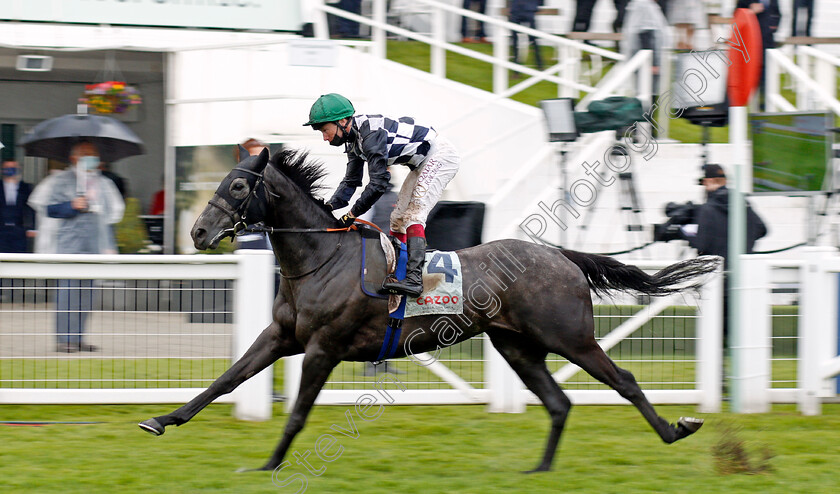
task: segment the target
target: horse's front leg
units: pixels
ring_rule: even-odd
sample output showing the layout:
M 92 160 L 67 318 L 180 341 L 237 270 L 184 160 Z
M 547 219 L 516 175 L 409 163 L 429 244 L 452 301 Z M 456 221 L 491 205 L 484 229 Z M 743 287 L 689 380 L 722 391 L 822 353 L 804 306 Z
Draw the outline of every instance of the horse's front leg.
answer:
M 155 435 L 162 435 L 168 425 L 180 426 L 189 420 L 218 397 L 231 392 L 243 382 L 255 375 L 280 358 L 286 356 L 301 353 L 303 349 L 293 338 L 284 338 L 277 323 L 271 323 L 257 338 L 246 353 L 204 391 L 188 403 L 169 414 L 149 419 L 138 424 L 141 428 Z
M 325 353 L 316 342 L 307 346 L 303 363 L 299 393 L 291 414 L 286 425 L 283 436 L 269 461 L 260 470 L 273 470 L 280 466 L 294 438 L 303 428 L 309 413 L 320 391 L 334 368 L 341 360 Z

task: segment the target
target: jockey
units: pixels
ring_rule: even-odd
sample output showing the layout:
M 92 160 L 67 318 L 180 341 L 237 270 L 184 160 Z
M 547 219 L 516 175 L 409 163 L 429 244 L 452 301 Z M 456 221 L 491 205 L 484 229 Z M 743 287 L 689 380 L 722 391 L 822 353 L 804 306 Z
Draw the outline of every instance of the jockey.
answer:
M 348 158 L 347 170 L 343 179 L 327 204 L 334 210 L 347 206 L 356 189 L 362 184 L 364 162 L 367 162 L 369 182 L 351 208 L 340 220 L 343 226 L 350 226 L 356 217 L 367 212 L 389 187 L 390 175 L 388 165 L 405 165 L 411 170 L 401 187 L 396 205 L 390 217 L 390 235 L 408 244 L 407 275 L 401 282 L 390 276 L 383 284 L 383 293 L 405 294 L 414 297 L 422 293 L 422 272 L 426 250 L 425 225 L 428 214 L 437 202 L 446 186 L 458 171 L 460 158 L 454 147 L 431 126 L 417 122 L 411 117 L 390 118 L 380 115 L 355 115 L 354 105 L 346 98 L 334 92 L 319 97 L 310 109 L 309 120 L 304 126 L 311 126 L 322 133 L 323 139 L 333 146 L 344 145 Z

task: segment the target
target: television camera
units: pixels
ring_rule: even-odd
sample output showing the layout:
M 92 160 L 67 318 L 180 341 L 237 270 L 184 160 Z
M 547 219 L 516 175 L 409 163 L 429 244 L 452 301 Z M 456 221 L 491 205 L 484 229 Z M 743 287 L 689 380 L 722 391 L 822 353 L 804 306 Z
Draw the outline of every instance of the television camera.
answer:
M 696 216 L 699 206 L 690 201 L 684 203 L 668 202 L 663 210 L 669 219 L 665 223 L 653 225 L 653 241 L 659 241 L 666 242 L 677 239 L 684 239 L 680 226 L 689 224 L 696 223 Z

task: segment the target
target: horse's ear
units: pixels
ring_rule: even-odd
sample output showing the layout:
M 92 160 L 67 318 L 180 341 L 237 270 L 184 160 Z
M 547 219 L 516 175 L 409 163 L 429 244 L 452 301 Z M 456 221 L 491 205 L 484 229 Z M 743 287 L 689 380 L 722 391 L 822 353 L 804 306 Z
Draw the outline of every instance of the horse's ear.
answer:
M 239 162 L 240 162 L 244 160 L 250 156 L 248 150 L 241 145 L 238 145 L 239 153 Z
M 258 173 L 263 171 L 267 164 L 269 159 L 269 151 L 267 148 L 263 148 L 257 158 L 254 171 L 258 172 Z

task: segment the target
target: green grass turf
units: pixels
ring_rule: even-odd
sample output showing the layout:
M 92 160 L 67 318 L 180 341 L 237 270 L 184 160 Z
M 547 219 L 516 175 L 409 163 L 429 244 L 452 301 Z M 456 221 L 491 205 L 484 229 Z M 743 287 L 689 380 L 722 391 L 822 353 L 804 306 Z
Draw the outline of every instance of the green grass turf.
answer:
M 326 464 L 315 456 L 313 444 L 335 424 L 347 427 L 346 406 L 316 407 L 291 451 L 311 451 L 310 462 L 314 468 L 327 467 L 321 476 L 312 475 L 294 462 L 277 477 L 282 480 L 295 473 L 308 477 L 308 492 L 427 493 L 566 492 L 603 493 L 823 493 L 836 492 L 840 454 L 840 405 L 825 405 L 821 417 L 802 417 L 793 406 L 774 406 L 771 413 L 754 415 L 706 414 L 707 423 L 696 435 L 669 446 L 662 443 L 632 406 L 579 406 L 572 409 L 552 472 L 529 475 L 519 473 L 537 465 L 549 423 L 542 407 L 528 407 L 526 414 L 487 414 L 482 406 L 414 407 L 389 407 L 374 421 L 355 420 L 359 438 L 352 439 L 336 434 L 344 451 L 335 461 Z M 0 427 L 0 488 L 5 493 L 60 492 L 296 492 L 298 483 L 281 489 L 273 484 L 269 472 L 233 473 L 237 468 L 261 466 L 277 443 L 287 418 L 278 403 L 273 420 L 257 424 L 233 420 L 230 405 L 211 405 L 191 422 L 156 438 L 136 427 L 138 421 L 172 410 L 172 405 L 114 406 L 0 406 L 0 420 L 103 421 L 94 425 L 53 425 L 41 427 Z M 739 434 L 751 450 L 765 445 L 773 451 L 772 472 L 758 475 L 739 474 L 724 476 L 716 474 L 711 450 L 726 425 L 742 429 Z M 692 407 L 662 406 L 656 409 L 668 420 L 695 413 Z

